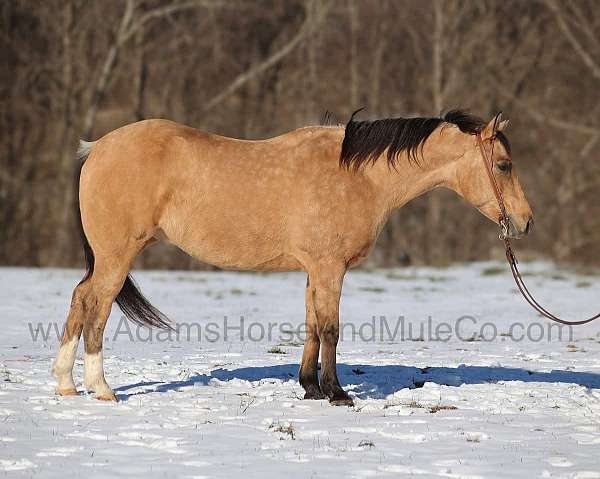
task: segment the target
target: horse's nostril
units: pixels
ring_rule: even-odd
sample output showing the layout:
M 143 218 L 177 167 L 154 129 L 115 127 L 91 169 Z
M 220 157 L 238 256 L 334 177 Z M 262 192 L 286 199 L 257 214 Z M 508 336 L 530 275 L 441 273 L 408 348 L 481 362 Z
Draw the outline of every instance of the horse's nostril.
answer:
M 529 219 L 527 222 L 525 229 L 525 234 L 528 234 L 531 230 L 533 226 L 533 218 L 529 218 Z

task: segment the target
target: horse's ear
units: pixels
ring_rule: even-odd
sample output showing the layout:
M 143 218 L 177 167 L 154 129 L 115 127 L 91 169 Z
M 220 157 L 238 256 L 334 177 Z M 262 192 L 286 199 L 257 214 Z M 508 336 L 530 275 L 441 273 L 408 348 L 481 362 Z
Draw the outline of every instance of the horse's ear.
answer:
M 498 125 L 497 130 L 499 131 L 503 131 L 509 126 L 510 122 L 509 120 L 502 120 Z
M 501 111 L 495 117 L 490 120 L 487 124 L 481 131 L 482 138 L 488 139 L 493 137 L 497 131 L 501 131 L 508 126 L 508 120 L 503 121 Z

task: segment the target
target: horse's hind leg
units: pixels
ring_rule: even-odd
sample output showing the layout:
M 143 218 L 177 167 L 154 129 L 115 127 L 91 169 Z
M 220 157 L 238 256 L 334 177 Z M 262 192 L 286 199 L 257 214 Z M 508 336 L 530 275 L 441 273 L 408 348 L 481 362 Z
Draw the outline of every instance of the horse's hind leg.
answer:
M 130 251 L 125 254 L 118 254 L 111 257 L 103 256 L 97 256 L 94 272 L 90 281 L 90 286 L 84 301 L 87 310 L 84 318 L 83 329 L 85 351 L 84 368 L 84 386 L 89 391 L 94 391 L 97 399 L 106 400 L 116 400 L 115 396 L 105 379 L 103 365 L 103 355 L 102 351 L 104 332 L 107 320 L 110 314 L 113 302 L 120 291 L 127 276 L 131 262 L 139 250 L 136 247 L 135 251 Z
M 58 382 L 57 393 L 60 395 L 75 395 L 77 392 L 73 379 L 72 372 L 79 342 L 83 327 L 83 299 L 89 286 L 89 279 L 88 278 L 76 287 L 73 293 L 70 309 L 65 325 L 61 342 L 60 348 L 53 366 L 53 373 Z

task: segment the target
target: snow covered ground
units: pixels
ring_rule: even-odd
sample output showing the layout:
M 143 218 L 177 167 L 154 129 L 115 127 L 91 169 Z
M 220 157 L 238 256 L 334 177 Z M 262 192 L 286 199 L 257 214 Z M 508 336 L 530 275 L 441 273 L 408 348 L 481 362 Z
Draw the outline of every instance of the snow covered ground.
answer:
M 411 474 L 423 477 L 519 477 L 600 478 L 600 323 L 564 331 L 535 315 L 517 294 L 505 264 L 481 263 L 442 269 L 414 268 L 347 274 L 342 301 L 343 338 L 338 349 L 340 381 L 355 399 L 355 408 L 330 406 L 326 401 L 305 401 L 296 375 L 302 351 L 301 339 L 288 333 L 304 321 L 304 274 L 265 275 L 217 272 L 137 272 L 136 279 L 153 303 L 187 328 L 177 340 L 127 326 L 116 306 L 109 323 L 105 344 L 106 376 L 120 403 L 99 402 L 87 394 L 65 398 L 55 396 L 50 370 L 58 344 L 57 333 L 62 327 L 73 287 L 83 273 L 73 270 L 0 269 L 0 318 L 0 476 L 23 477 L 249 477 L 395 477 Z M 522 264 L 530 287 L 550 309 L 576 319 L 597 309 L 600 277 L 560 273 L 546 263 Z M 82 362 L 76 361 L 75 382 L 81 382 Z

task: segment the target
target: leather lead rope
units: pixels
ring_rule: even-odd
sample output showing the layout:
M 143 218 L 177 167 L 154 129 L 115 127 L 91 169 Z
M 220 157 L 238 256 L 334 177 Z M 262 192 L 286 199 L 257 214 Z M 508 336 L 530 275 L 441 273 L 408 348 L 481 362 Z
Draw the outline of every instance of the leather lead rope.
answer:
M 583 320 L 575 321 L 569 321 L 560 318 L 551 313 L 538 303 L 526 286 L 517 266 L 518 262 L 508 237 L 510 221 L 505 207 L 503 196 L 493 173 L 493 148 L 495 136 L 497 117 L 494 124 L 494 134 L 492 138 L 492 155 L 489 159 L 485 150 L 482 138 L 480 133 L 476 134 L 478 145 L 484 165 L 486 171 L 499 206 L 500 212 L 499 223 L 502 229 L 499 238 L 504 242 L 506 257 L 516 284 L 520 292 L 527 302 L 541 315 L 551 320 L 561 324 L 570 325 L 582 325 L 593 321 L 600 318 L 600 312 L 592 317 Z

